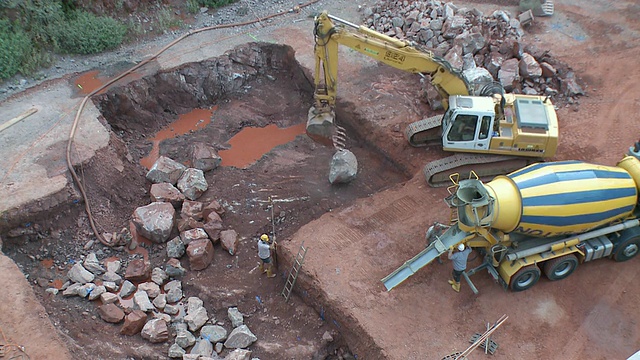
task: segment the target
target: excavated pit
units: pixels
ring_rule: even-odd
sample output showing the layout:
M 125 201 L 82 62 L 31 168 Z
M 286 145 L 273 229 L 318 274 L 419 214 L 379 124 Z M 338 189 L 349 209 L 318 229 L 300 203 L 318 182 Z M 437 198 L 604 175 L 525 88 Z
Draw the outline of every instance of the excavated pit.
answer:
M 218 200 L 227 209 L 223 221 L 225 229 L 235 229 L 240 235 L 239 251 L 232 257 L 217 245 L 212 265 L 203 272 L 190 272 L 183 280 L 184 295 L 201 297 L 218 319 L 225 319 L 227 306 L 236 306 L 249 318 L 245 321 L 260 341 L 253 346 L 253 357 L 278 358 L 283 353 L 292 358 L 336 358 L 336 354 L 348 352 L 348 345 L 341 333 L 347 331 L 351 340 L 358 330 L 336 325 L 329 314 L 340 313 L 313 303 L 306 290 L 285 304 L 280 294 L 295 252 L 281 251 L 280 279 L 266 280 L 255 272 L 257 257 L 255 239 L 262 233 L 276 233 L 278 241 L 284 243 L 302 226 L 326 213 L 407 180 L 411 172 L 389 161 L 385 152 L 379 151 L 364 138 L 359 138 L 357 128 L 363 122 L 346 103 L 339 113 L 341 124 L 349 129 L 348 148 L 359 158 L 358 178 L 348 185 L 332 186 L 328 180 L 329 162 L 335 150 L 316 144 L 304 134 L 304 125 L 313 94 L 311 76 L 297 63 L 292 47 L 271 44 L 248 44 L 230 51 L 221 57 L 183 66 L 136 79 L 95 96 L 93 100 L 101 112 L 103 124 L 111 130 L 110 144 L 80 169 L 92 204 L 93 214 L 101 231 L 115 232 L 127 226 L 136 207 L 149 204 L 149 182 L 144 178 L 155 142 L 157 153 L 190 166 L 192 145 L 199 142 L 214 146 L 223 158 L 223 166 L 205 173 L 210 188 L 198 201 Z M 49 213 L 41 212 L 28 223 L 3 233 L 5 253 L 14 259 L 36 286 L 36 292 L 56 325 L 80 346 L 72 350 L 75 356 L 103 354 L 133 357 L 163 357 L 172 341 L 154 346 L 139 337 L 120 337 L 118 328 L 95 317 L 97 305 L 84 299 L 55 297 L 45 293 L 46 287 L 59 287 L 65 282 L 68 269 L 90 252 L 96 252 L 100 260 L 118 258 L 123 264 L 123 272 L 129 262 L 147 251 L 152 267 L 162 267 L 168 259 L 163 245 L 140 244 L 145 250 L 132 252 L 122 248 L 110 249 L 98 243 L 89 244 L 92 236 L 81 202 L 71 196 L 69 203 Z M 290 139 L 268 148 L 251 146 L 269 142 L 286 130 Z M 236 157 L 250 152 L 256 160 L 241 164 L 225 161 L 225 156 Z M 101 342 L 92 341 L 91 334 L 98 331 L 104 334 Z M 197 117 L 196 122 L 178 123 L 180 117 Z M 273 200 L 275 223 L 271 222 L 269 199 Z M 336 338 L 331 342 L 322 339 L 325 330 Z M 253 129 L 253 133 L 240 138 L 243 129 Z M 188 270 L 186 256 L 180 260 Z M 158 140 L 163 132 L 171 134 Z

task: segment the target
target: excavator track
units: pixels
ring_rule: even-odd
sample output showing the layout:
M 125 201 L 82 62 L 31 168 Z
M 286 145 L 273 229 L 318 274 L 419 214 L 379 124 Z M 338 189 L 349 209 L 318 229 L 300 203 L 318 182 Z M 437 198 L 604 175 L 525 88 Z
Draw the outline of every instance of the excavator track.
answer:
M 437 145 L 442 143 L 441 134 L 441 126 L 443 115 L 437 115 L 409 124 L 405 130 L 405 135 L 411 146 L 417 147 L 421 147 L 433 145 Z
M 460 179 L 465 179 L 470 178 L 471 170 L 475 173 L 481 181 L 490 180 L 497 175 L 506 174 L 535 162 L 543 161 L 543 159 L 537 158 L 529 158 L 513 156 L 493 155 L 466 153 L 459 153 L 448 157 L 430 162 L 423 168 L 423 172 L 428 183 L 431 187 L 441 187 L 451 185 L 450 174 L 457 173 L 460 175 Z

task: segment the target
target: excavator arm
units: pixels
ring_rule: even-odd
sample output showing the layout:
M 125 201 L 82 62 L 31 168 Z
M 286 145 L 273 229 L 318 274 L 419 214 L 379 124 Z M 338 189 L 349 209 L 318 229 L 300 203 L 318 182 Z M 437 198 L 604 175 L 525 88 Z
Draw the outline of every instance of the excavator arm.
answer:
M 443 104 L 447 109 L 449 95 L 469 95 L 471 91 L 470 86 L 460 71 L 454 68 L 445 60 L 429 51 L 421 51 L 404 41 L 392 38 L 363 26 L 359 26 L 331 15 L 325 11 L 315 18 L 314 34 L 315 38 L 315 83 L 314 106 L 310 109 L 307 125 L 307 134 L 315 140 L 326 143 L 333 136 L 334 111 L 337 89 L 338 63 L 338 46 L 343 45 L 388 65 L 407 72 L 429 75 L 432 83 L 441 96 Z

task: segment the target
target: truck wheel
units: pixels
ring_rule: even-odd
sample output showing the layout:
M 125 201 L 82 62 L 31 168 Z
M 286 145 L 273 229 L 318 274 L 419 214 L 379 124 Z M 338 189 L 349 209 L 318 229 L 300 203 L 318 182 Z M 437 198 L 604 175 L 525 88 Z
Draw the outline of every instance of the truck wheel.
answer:
M 511 277 L 510 287 L 512 291 L 523 291 L 528 289 L 537 283 L 540 277 L 541 273 L 540 269 L 537 266 L 533 265 L 531 266 L 523 267 Z
M 626 261 L 636 256 L 640 249 L 640 237 L 633 237 L 626 240 L 619 244 L 617 249 L 614 255 L 614 260 L 618 262 Z
M 552 281 L 559 280 L 563 279 L 569 276 L 577 267 L 579 262 L 576 256 L 572 254 L 567 255 L 552 259 L 545 262 L 544 267 L 544 272 L 547 278 Z

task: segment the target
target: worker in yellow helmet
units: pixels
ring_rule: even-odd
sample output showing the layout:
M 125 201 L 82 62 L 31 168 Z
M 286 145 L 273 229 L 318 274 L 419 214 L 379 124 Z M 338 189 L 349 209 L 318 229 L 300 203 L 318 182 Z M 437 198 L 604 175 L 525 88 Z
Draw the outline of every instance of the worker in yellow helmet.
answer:
M 268 278 L 272 278 L 277 275 L 273 272 L 273 266 L 272 251 L 275 251 L 275 241 L 272 242 L 267 234 L 262 234 L 258 242 L 258 255 L 260 259 L 259 269 L 260 273 L 266 272 Z

